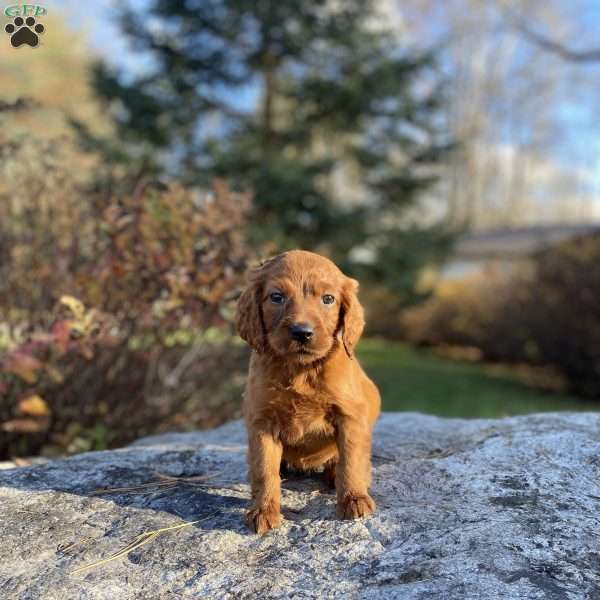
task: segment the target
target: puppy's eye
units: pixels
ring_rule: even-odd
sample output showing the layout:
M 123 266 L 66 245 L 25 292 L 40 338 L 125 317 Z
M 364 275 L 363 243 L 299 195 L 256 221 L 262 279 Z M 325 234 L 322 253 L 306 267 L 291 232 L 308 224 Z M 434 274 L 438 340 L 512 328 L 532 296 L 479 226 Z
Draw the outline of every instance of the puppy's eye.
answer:
M 285 301 L 285 297 L 282 293 L 276 292 L 270 294 L 270 298 L 273 304 L 281 304 Z
M 322 302 L 327 305 L 333 304 L 335 301 L 334 295 L 326 294 L 322 296 Z

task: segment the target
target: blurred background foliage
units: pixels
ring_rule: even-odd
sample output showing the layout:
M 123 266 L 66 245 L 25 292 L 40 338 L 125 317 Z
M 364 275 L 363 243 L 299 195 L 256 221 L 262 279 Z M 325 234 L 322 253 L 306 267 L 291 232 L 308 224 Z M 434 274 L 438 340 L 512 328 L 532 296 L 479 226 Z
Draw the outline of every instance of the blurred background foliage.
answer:
M 253 189 L 254 199 L 249 231 L 252 240 L 275 242 L 279 248 L 306 247 L 328 254 L 347 269 L 393 289 L 398 297 L 414 296 L 413 279 L 425 262 L 446 251 L 452 233 L 443 222 L 418 223 L 418 244 L 414 252 L 406 252 L 406 241 L 415 239 L 406 213 L 415 203 L 417 195 L 436 181 L 439 163 L 453 146 L 443 115 L 444 93 L 443 79 L 436 76 L 435 51 L 409 50 L 399 37 L 377 17 L 377 1 L 351 0 L 336 4 L 319 0 L 300 4 L 288 0 L 261 2 L 250 0 L 207 1 L 198 5 L 163 0 L 149 3 L 145 11 L 134 10 L 130 4 L 118 5 L 117 14 L 120 29 L 148 62 L 143 72 L 132 76 L 98 63 L 94 70 L 94 87 L 108 108 L 112 106 L 119 142 L 118 158 L 131 165 L 137 156 L 140 170 L 175 175 L 187 184 L 207 185 L 212 176 L 222 177 L 241 190 Z M 255 101 L 240 106 L 239 96 L 252 95 Z M 369 262 L 352 261 L 352 253 L 366 255 Z
M 459 416 L 495 416 L 542 410 L 593 408 L 600 397 L 600 169 L 589 150 L 598 144 L 597 113 L 600 56 L 589 33 L 600 19 L 589 2 L 478 0 L 347 1 L 313 0 L 303 3 L 236 0 L 138 0 L 111 6 L 94 2 L 87 25 L 74 4 L 59 1 L 50 6 L 39 48 L 0 46 L 0 457 L 59 454 L 114 446 L 158 430 L 209 427 L 237 415 L 248 351 L 233 334 L 232 313 L 248 266 L 285 248 L 300 247 L 327 254 L 362 283 L 361 297 L 368 312 L 368 335 L 359 354 L 382 389 L 385 408 Z
M 398 327 L 406 339 L 418 345 L 467 347 L 475 349 L 477 358 L 491 361 L 548 365 L 564 375 L 571 390 L 583 396 L 600 399 L 600 304 L 597 299 L 600 288 L 600 236 L 595 235 L 566 242 L 536 255 L 529 264 L 523 264 L 507 273 L 491 269 L 457 281 L 450 281 L 440 284 L 434 296 L 418 306 L 409 308 L 400 315 Z

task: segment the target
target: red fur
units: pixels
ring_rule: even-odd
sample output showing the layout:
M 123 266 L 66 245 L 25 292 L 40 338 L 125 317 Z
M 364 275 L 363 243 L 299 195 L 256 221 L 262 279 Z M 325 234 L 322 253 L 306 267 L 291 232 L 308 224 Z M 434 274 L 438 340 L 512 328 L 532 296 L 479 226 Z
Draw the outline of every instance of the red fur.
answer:
M 281 524 L 280 503 L 280 469 L 282 461 L 296 469 L 311 470 L 323 467 L 330 481 L 335 480 L 338 503 L 338 516 L 345 518 L 365 517 L 376 508 L 368 493 L 370 478 L 371 432 L 380 410 L 380 394 L 354 357 L 354 349 L 364 329 L 364 314 L 357 296 L 358 282 L 345 276 L 331 260 L 313 253 L 296 250 L 279 255 L 250 273 L 248 286 L 240 298 L 236 324 L 240 335 L 253 349 L 244 399 L 244 413 L 249 435 L 249 462 L 253 504 L 247 516 L 250 526 L 259 534 Z M 315 331 L 309 343 L 302 347 L 289 335 L 289 326 L 295 323 L 309 323 Z M 281 305 L 271 302 L 272 292 L 284 294 L 285 302 Z M 322 299 L 325 294 L 334 295 L 335 303 L 326 306 Z

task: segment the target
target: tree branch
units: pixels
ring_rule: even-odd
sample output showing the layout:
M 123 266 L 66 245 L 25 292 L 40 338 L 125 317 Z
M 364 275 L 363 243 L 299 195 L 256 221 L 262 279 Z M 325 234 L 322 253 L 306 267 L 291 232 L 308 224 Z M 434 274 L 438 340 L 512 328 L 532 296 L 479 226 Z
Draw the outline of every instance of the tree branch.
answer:
M 515 19 L 514 24 L 515 28 L 530 42 L 545 50 L 554 53 L 564 60 L 579 63 L 600 61 L 600 48 L 595 48 L 580 50 L 576 50 L 564 44 L 534 30 L 522 21 Z

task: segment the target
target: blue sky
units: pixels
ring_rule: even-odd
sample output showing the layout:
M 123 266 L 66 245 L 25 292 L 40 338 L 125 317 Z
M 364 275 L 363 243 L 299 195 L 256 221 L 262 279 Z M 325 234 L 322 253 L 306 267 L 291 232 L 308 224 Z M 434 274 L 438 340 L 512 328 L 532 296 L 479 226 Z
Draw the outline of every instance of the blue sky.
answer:
M 70 26 L 77 31 L 84 31 L 93 50 L 115 65 L 122 66 L 133 69 L 143 64 L 143 60 L 136 56 L 121 37 L 119 31 L 112 18 L 113 8 L 118 3 L 113 0 L 89 0 L 85 2 L 78 0 L 56 0 L 42 3 L 50 9 L 55 6 L 61 13 L 66 15 Z M 148 4 L 148 0 L 129 0 L 129 4 L 142 10 Z

